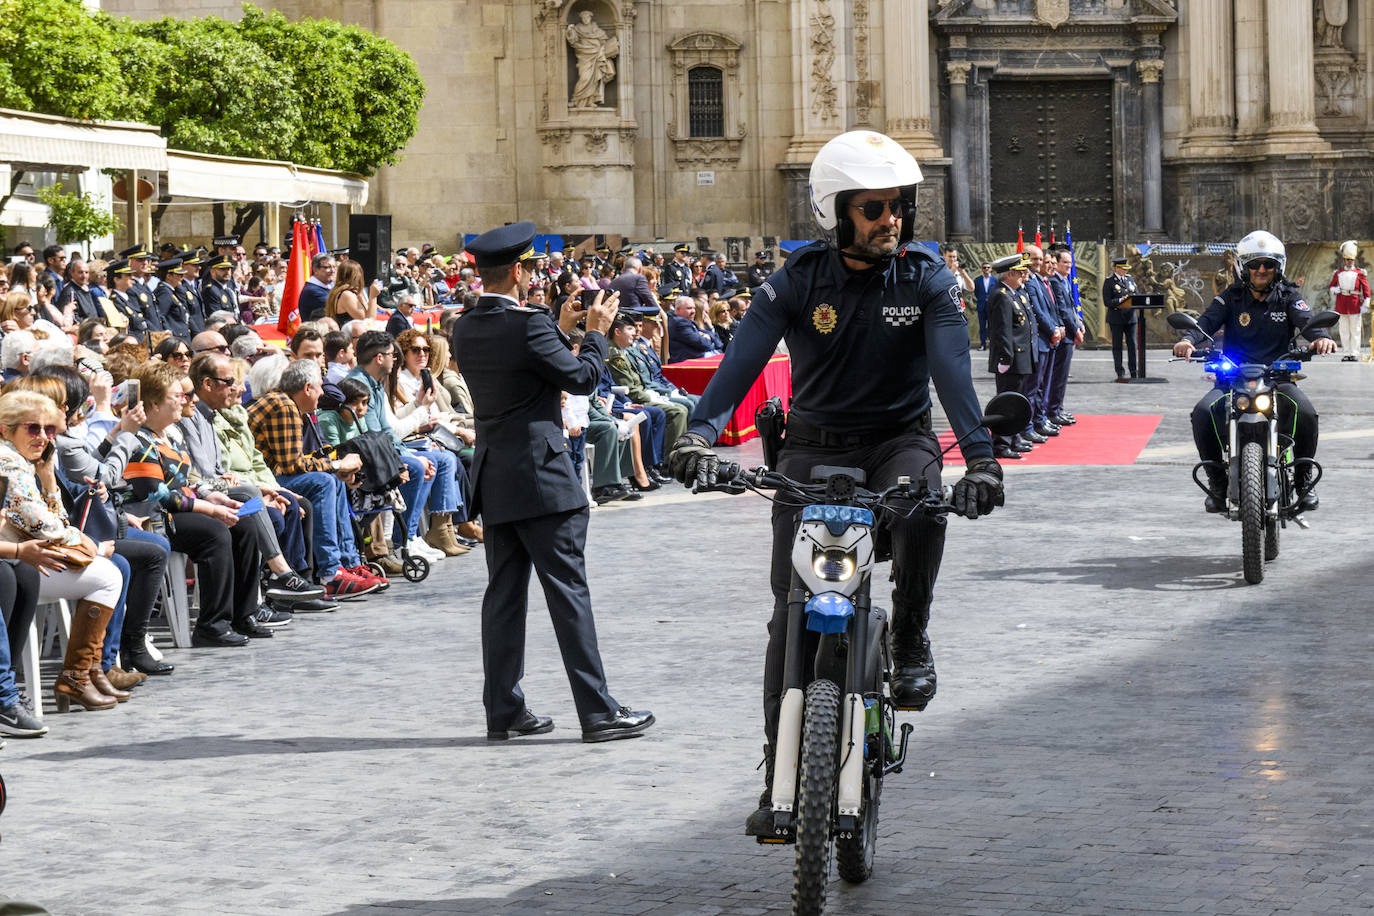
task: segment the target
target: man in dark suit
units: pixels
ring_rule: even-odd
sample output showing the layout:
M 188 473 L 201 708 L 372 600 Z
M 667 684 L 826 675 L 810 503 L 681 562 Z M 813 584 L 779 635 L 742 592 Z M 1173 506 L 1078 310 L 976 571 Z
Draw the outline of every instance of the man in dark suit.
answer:
M 298 302 L 300 314 L 303 320 L 314 320 L 324 315 L 326 301 L 337 274 L 337 262 L 333 255 L 323 252 L 314 256 L 311 261 L 312 274 L 301 288 Z
M 1047 255 L 1047 259 L 1053 259 L 1054 272 L 1049 279 L 1065 334 L 1056 351 L 1046 396 L 1046 413 L 1049 420 L 1059 426 L 1072 425 L 1077 421 L 1072 414 L 1065 411 L 1064 406 L 1070 366 L 1076 346 L 1081 344 L 1084 336 L 1084 326 L 1073 297 L 1073 279 L 1069 276 L 1073 265 L 1072 256 L 1065 245 Z
M 522 221 L 487 232 L 469 243 L 485 292 L 476 305 L 463 313 L 453 330 L 453 353 L 472 394 L 476 423 L 476 450 L 472 463 L 473 511 L 483 515 L 489 582 L 482 605 L 482 639 L 485 680 L 484 695 L 489 741 L 543 733 L 553 729 L 553 719 L 535 715 L 526 705 L 519 683 L 523 670 L 528 584 L 531 568 L 538 576 L 546 596 L 586 743 L 641 735 L 654 721 L 652 713 L 620 706 L 609 694 L 598 649 L 583 558 L 589 506 L 571 457 L 561 418 L 561 393 L 591 395 L 604 372 L 609 328 L 617 310 L 618 294 L 599 295 L 586 314 L 586 334 L 575 356 L 566 336 L 576 313 L 565 309 L 569 328 L 560 328 L 546 309 L 523 306 L 517 297 L 530 280 L 535 224 Z
M 657 311 L 657 299 L 642 271 L 642 262 L 636 257 L 625 258 L 622 273 L 610 282 L 610 289 L 620 294 L 620 308 L 627 311 L 635 311 L 641 308 L 651 308 Z
M 1128 378 L 1122 357 L 1123 343 L 1125 347 L 1129 377 L 1135 377 L 1137 373 L 1136 343 L 1133 336 L 1139 313 L 1130 308 L 1130 296 L 1136 292 L 1135 282 L 1126 270 L 1130 259 L 1122 258 L 1113 259 L 1114 273 L 1104 282 L 1101 299 L 1106 313 L 1107 323 L 1111 329 L 1113 358 L 1118 382 L 1126 382 Z
M 1020 391 L 1025 377 L 1035 371 L 1034 352 L 1035 319 L 1029 295 L 1022 288 L 1029 272 L 1030 262 L 1023 252 L 999 259 L 990 266 L 1003 277 L 989 297 L 987 308 L 989 329 L 988 348 L 988 370 L 995 375 L 996 391 Z M 996 436 L 994 440 L 994 454 L 999 459 L 1022 460 L 1021 449 L 1017 448 L 1015 437 Z
M 988 336 L 988 318 L 987 307 L 989 296 L 998 283 L 998 279 L 993 273 L 991 264 L 985 261 L 981 266 L 982 272 L 980 276 L 974 280 L 974 287 L 979 334 L 979 349 L 985 349 Z
M 722 298 L 727 298 L 734 293 L 738 286 L 738 280 L 734 273 L 728 270 L 725 254 L 718 251 L 714 256 L 712 264 L 707 267 L 701 282 L 700 288 L 708 292 L 716 292 Z
M 1044 377 L 1052 356 L 1052 351 L 1064 334 L 1054 310 L 1048 285 L 1041 275 L 1044 255 L 1039 246 L 1027 245 L 1025 252 L 1029 260 L 1030 272 L 1022 289 L 1027 293 L 1035 316 L 1035 370 L 1024 379 L 1022 392 L 1028 399 L 1032 408 L 1031 426 L 1021 434 L 1032 442 L 1041 441 L 1037 437 L 1049 437 L 1058 435 L 1059 427 L 1046 421 L 1044 403 Z

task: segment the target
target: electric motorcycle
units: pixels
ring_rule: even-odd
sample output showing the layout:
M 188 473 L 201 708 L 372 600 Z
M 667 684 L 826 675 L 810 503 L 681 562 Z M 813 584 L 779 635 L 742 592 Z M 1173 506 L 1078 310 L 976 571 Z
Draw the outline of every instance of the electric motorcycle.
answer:
M 1280 532 L 1290 521 L 1302 528 L 1310 527 L 1300 512 L 1300 502 L 1322 477 L 1322 469 L 1315 459 L 1294 457 L 1292 436 L 1278 429 L 1276 389 L 1279 384 L 1302 379 L 1301 366 L 1314 355 L 1294 338 L 1288 354 L 1269 365 L 1233 362 L 1191 316 L 1177 311 L 1166 318 L 1169 326 L 1178 330 L 1199 332 L 1213 344 L 1211 349 L 1198 351 L 1187 359 L 1204 363 L 1204 376 L 1226 390 L 1228 423 L 1222 462 L 1200 461 L 1193 467 L 1192 480 L 1207 493 L 1206 470 L 1222 470 L 1227 476 L 1227 507 L 1224 517 L 1241 523 L 1243 570 L 1245 581 L 1254 585 L 1263 581 L 1265 562 L 1277 559 L 1280 549 Z M 1340 316 L 1332 310 L 1313 313 L 1303 331 L 1334 327 Z M 1296 485 L 1297 469 L 1310 469 L 1304 488 Z
M 875 534 L 883 515 L 942 514 L 952 511 L 950 486 L 938 492 L 905 476 L 880 493 L 867 490 L 862 469 L 820 465 L 811 469 L 812 483 L 802 483 L 762 467 L 743 472 L 736 466 L 725 467 L 716 486 L 705 489 L 732 493 L 774 491 L 773 501 L 803 510 L 792 550 L 793 572 L 789 591 L 783 692 L 775 754 L 773 786 L 773 833 L 758 842 L 795 845 L 792 902 L 793 914 L 820 914 L 824 907 L 833 846 L 838 875 L 853 884 L 868 880 L 873 870 L 883 778 L 903 770 L 913 725 L 896 723 L 898 708 L 885 687 L 894 673 L 886 612 L 869 602 L 873 566 L 883 559 Z M 1000 436 L 1024 428 L 1031 412 L 1027 400 L 1016 392 L 996 395 L 987 405 L 982 425 Z

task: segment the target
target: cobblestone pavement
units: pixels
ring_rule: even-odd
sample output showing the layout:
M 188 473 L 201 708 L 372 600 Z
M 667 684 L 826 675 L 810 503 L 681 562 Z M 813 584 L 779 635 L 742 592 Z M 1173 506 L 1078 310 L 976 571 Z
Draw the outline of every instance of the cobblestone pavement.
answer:
M 137 689 L 134 701 L 113 711 L 49 716 L 50 736 L 0 750 L 11 803 L 0 823 L 0 893 L 40 902 L 57 914 L 420 914 L 424 913 L 761 914 L 787 911 L 792 851 L 757 846 L 740 832 L 761 783 L 759 686 L 766 614 L 767 504 L 755 497 L 693 497 L 675 488 L 636 505 L 594 511 L 588 552 L 601 645 L 616 698 L 657 712 L 659 724 L 641 739 L 583 746 L 541 599 L 533 599 L 525 686 L 534 708 L 559 722 L 551 735 L 490 746 L 483 738 L 478 608 L 486 574 L 480 553 L 442 562 L 430 579 L 311 618 L 247 649 L 169 651 L 178 672 Z M 1238 525 L 1205 516 L 1192 482 L 1187 409 L 1206 390 L 1198 369 L 1151 359 L 1169 385 L 1114 386 L 1105 354 L 1080 353 L 1069 407 L 1079 413 L 1161 413 L 1165 419 L 1135 466 L 1009 468 L 1007 508 L 980 522 L 953 521 L 931 629 L 940 670 L 940 697 L 916 722 L 911 764 L 885 786 L 876 876 L 861 887 L 832 883 L 830 912 L 852 914 L 1369 913 L 1374 905 L 1374 804 L 1370 799 L 1371 684 L 1369 486 L 1374 447 L 1374 366 L 1321 362 L 1304 385 L 1321 410 L 1326 479 L 1311 531 L 1286 530 L 1282 555 L 1260 587 L 1241 583 Z

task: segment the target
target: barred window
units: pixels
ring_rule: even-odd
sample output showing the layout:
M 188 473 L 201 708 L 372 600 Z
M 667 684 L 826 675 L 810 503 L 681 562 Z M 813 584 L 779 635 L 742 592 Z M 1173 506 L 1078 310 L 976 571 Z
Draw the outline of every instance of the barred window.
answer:
M 723 72 L 716 67 L 700 66 L 689 69 L 688 75 L 688 105 L 689 137 L 694 138 L 715 138 L 724 136 Z

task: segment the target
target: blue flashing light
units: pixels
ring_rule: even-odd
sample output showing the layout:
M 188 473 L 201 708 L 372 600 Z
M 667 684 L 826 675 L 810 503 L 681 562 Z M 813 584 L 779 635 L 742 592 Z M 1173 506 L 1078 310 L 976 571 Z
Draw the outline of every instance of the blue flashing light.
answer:
M 1208 362 L 1204 364 L 1204 371 L 1222 374 L 1228 374 L 1232 373 L 1236 370 L 1237 366 L 1227 358 L 1223 357 L 1222 359 Z
M 872 527 L 874 523 L 873 511 L 862 507 L 827 505 L 814 505 L 803 508 L 802 521 L 823 521 L 830 533 L 837 537 L 841 535 L 852 525 L 861 525 Z
M 1278 360 L 1273 365 L 1273 369 L 1277 371 L 1282 371 L 1295 372 L 1300 371 L 1302 367 L 1302 362 L 1295 360 Z
M 807 629 L 820 634 L 832 634 L 844 632 L 855 612 L 852 602 L 844 596 L 834 592 L 824 592 L 810 598 L 805 607 Z

